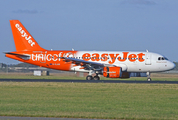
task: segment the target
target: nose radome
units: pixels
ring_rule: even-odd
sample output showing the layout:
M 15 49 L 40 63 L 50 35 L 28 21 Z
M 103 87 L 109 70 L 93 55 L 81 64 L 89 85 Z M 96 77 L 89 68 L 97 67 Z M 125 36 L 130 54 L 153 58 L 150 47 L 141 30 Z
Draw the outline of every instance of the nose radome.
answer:
M 170 70 L 175 68 L 176 65 L 172 62 L 169 62 L 169 68 Z

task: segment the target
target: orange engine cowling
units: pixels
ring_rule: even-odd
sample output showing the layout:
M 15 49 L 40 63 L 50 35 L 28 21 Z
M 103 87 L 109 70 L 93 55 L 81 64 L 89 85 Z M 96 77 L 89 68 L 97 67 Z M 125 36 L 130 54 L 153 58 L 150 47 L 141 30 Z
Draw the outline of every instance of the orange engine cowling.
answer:
M 103 72 L 103 76 L 106 77 L 113 78 L 117 78 L 122 77 L 122 68 L 120 67 L 104 67 Z

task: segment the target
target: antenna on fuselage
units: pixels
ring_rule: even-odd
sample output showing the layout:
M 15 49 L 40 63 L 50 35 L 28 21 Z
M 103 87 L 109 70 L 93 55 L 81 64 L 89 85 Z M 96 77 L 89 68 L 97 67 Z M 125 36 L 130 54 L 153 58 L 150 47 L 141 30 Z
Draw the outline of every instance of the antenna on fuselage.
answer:
M 147 50 L 146 48 L 146 52 L 150 52 Z

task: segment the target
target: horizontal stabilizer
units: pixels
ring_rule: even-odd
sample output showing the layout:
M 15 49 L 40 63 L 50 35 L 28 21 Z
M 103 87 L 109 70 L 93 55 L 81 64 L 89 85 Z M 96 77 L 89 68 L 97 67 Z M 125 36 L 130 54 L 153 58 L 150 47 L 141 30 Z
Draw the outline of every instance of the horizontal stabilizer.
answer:
M 15 53 L 8 52 L 4 54 L 14 55 L 21 58 L 25 60 L 29 60 L 30 59 L 30 55 L 19 54 Z

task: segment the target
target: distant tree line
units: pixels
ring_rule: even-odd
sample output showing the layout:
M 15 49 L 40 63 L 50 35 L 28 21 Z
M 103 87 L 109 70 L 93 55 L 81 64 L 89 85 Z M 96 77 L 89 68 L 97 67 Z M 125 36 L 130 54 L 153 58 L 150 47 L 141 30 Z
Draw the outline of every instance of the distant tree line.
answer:
M 176 66 L 174 69 L 174 70 L 178 70 L 178 62 L 174 62 Z
M 22 67 L 21 71 L 25 72 L 29 72 L 29 69 L 27 68 L 32 67 L 39 67 L 37 66 L 26 63 L 12 64 L 8 64 L 0 63 L 0 72 L 17 72 L 15 69 L 15 67 Z
M 38 67 L 38 66 L 26 63 L 21 63 L 17 64 L 12 66 L 13 67 Z

